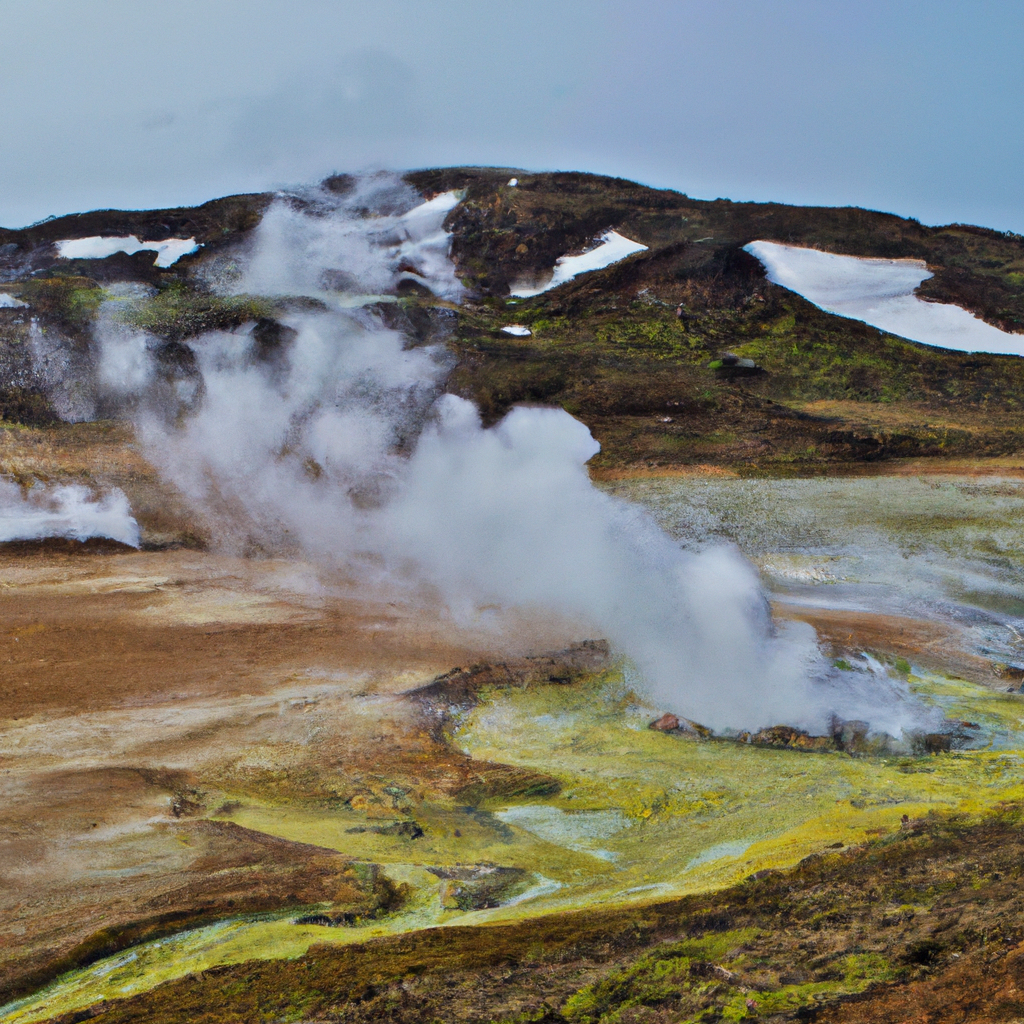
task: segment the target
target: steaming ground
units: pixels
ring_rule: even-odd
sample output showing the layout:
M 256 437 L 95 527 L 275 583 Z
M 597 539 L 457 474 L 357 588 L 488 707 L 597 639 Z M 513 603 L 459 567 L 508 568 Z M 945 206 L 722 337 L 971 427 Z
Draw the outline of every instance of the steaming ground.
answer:
M 47 487 L 38 484 L 25 491 L 13 482 L 0 480 L 0 542 L 27 541 L 58 537 L 81 541 L 96 537 L 109 539 L 134 547 L 139 547 L 140 532 L 124 493 L 116 489 L 98 497 L 81 485 Z
M 147 456 L 202 512 L 219 546 L 236 552 L 297 553 L 343 567 L 363 583 L 432 591 L 460 620 L 485 621 L 489 605 L 566 615 L 609 640 L 636 665 L 653 701 L 716 729 L 754 728 L 783 722 L 822 733 L 834 716 L 869 720 L 873 728 L 896 735 L 929 722 L 903 685 L 886 677 L 838 672 L 820 654 L 812 628 L 800 622 L 774 624 L 755 569 L 732 547 L 716 544 L 679 545 L 640 508 L 593 488 L 584 465 L 599 449 L 586 427 L 560 409 L 516 408 L 496 427 L 484 430 L 474 405 L 442 391 L 450 362 L 442 346 L 410 347 L 408 339 L 385 326 L 373 299 L 411 284 L 450 301 L 460 297 L 443 224 L 460 196 L 448 192 L 425 203 L 401 181 L 381 176 L 360 181 L 342 195 L 320 189 L 281 195 L 267 212 L 248 251 L 214 265 L 210 284 L 224 291 L 275 295 L 292 309 L 279 323 L 205 335 L 190 341 L 198 379 L 169 383 L 152 366 L 152 340 L 105 315 L 97 326 L 102 365 L 122 368 L 107 377 L 119 400 L 133 407 Z

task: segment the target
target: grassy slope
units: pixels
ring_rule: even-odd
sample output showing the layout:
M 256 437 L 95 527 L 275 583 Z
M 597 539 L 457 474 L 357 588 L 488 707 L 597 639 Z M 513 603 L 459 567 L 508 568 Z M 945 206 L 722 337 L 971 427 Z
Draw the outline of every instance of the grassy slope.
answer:
M 1024 449 L 1018 413 L 1024 405 L 1024 361 L 1016 358 L 943 352 L 882 334 L 873 328 L 824 313 L 790 292 L 766 283 L 760 264 L 741 249 L 758 237 L 860 255 L 923 258 L 935 274 L 920 290 L 926 297 L 959 303 L 1006 330 L 1024 329 L 1024 241 L 1017 236 L 961 225 L 935 228 L 874 211 L 693 200 L 679 193 L 586 174 L 518 174 L 520 186 L 510 189 L 506 170 L 460 168 L 412 173 L 408 178 L 424 192 L 463 187 L 467 197 L 449 218 L 460 273 L 474 296 L 460 311 L 454 345 L 460 358 L 450 388 L 477 400 L 488 422 L 517 402 L 558 403 L 588 424 L 604 446 L 594 468 L 720 464 L 755 471 L 807 471 L 906 456 L 1007 456 Z M 210 327 L 230 327 L 274 313 L 269 304 L 247 299 L 219 300 L 189 274 L 196 263 L 216 255 L 255 225 L 270 195 L 227 197 L 190 210 L 96 211 L 0 234 L 0 278 L 7 289 L 31 302 L 39 319 L 84 346 L 103 282 L 121 279 L 142 280 L 161 289 L 153 304 L 134 313 L 137 324 L 174 342 Z M 645 243 L 651 251 L 514 306 L 506 303 L 510 284 L 548 272 L 559 256 L 582 247 L 609 226 Z M 94 233 L 195 236 L 205 248 L 164 271 L 154 267 L 151 252 L 96 261 L 55 261 L 50 241 Z M 0 397 L 0 411 L 7 420 L 44 424 L 51 418 L 43 396 L 12 381 Z M 26 320 L 15 310 L 0 311 L 0 358 L 14 366 L 25 347 Z M 755 358 L 766 374 L 733 379 L 708 367 L 725 349 Z M 513 320 L 531 326 L 533 337 L 514 340 L 499 329 Z
M 791 871 L 766 874 L 719 893 L 637 908 L 570 913 L 500 927 L 435 929 L 342 948 L 315 947 L 297 960 L 242 964 L 171 982 L 146 994 L 93 1008 L 88 1017 L 104 1024 L 125 1022 L 333 1020 L 351 1022 L 487 1021 L 606 1022 L 771 1019 L 944 1021 L 1016 1019 L 1024 1012 L 1024 999 L 1018 989 L 1023 835 L 1017 810 L 981 823 L 936 819 L 913 823 L 899 834 L 866 847 L 810 858 Z
M 925 259 L 936 274 L 922 291 L 930 297 L 960 303 L 1007 330 L 1024 327 L 1024 243 L 1020 238 L 970 227 L 927 228 L 914 221 L 868 211 L 700 201 L 618 180 L 578 174 L 521 175 L 518 188 L 507 187 L 507 173 L 458 168 L 409 176 L 420 189 L 466 188 L 466 199 L 449 218 L 461 275 L 476 294 L 459 319 L 460 364 L 451 386 L 478 401 L 487 418 L 496 419 L 515 401 L 557 402 L 589 424 L 605 447 L 594 465 L 722 463 L 759 468 L 796 468 L 910 455 L 1005 455 L 1023 447 L 1014 418 L 1024 402 L 1024 362 L 1017 358 L 944 352 L 894 338 L 864 325 L 830 315 L 765 280 L 760 264 L 741 249 L 757 237 L 857 254 Z M 506 301 L 510 285 L 548 271 L 558 256 L 583 246 L 609 226 L 651 247 L 649 252 L 510 307 Z M 708 367 L 725 349 L 755 358 L 767 374 L 731 380 Z M 913 414 L 896 429 L 878 422 L 876 408 L 896 403 Z M 534 336 L 519 341 L 499 332 L 509 321 L 529 325 Z M 843 408 L 806 414 L 808 403 L 841 400 Z M 683 320 L 674 315 L 679 302 L 687 309 Z

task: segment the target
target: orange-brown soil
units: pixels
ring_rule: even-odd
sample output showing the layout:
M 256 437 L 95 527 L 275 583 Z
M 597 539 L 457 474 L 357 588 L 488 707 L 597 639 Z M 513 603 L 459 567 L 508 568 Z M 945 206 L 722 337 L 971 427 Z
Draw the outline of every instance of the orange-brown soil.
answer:
M 566 644 L 569 629 L 553 623 L 509 622 L 509 632 L 458 627 L 422 597 L 394 602 L 358 591 L 301 563 L 236 559 L 187 550 L 87 555 L 41 547 L 32 553 L 0 553 L 0 962 L 0 998 L 60 968 L 154 927 L 259 909 L 332 901 L 345 905 L 372 900 L 372 891 L 350 879 L 343 858 L 216 822 L 188 821 L 190 814 L 214 815 L 225 794 L 297 802 L 362 800 L 367 812 L 398 813 L 383 789 L 398 784 L 421 796 L 533 791 L 553 781 L 525 770 L 478 762 L 451 750 L 407 691 L 458 665 Z
M 966 650 L 964 637 L 955 624 L 909 618 L 889 614 L 791 605 L 779 602 L 773 605 L 775 613 L 782 617 L 806 622 L 814 627 L 820 640 L 837 655 L 867 650 L 903 658 L 930 670 L 957 675 L 973 682 L 1004 689 L 1009 681 L 1001 675 L 1001 667 L 989 660 Z
M 141 529 L 144 545 L 158 547 L 182 545 L 202 546 L 208 538 L 202 522 L 192 515 L 175 490 L 161 481 L 153 467 L 139 451 L 131 426 L 125 422 L 101 421 L 49 426 L 45 428 L 0 425 L 0 474 L 28 486 L 38 480 L 62 484 L 73 483 L 104 490 L 115 487 L 125 491 Z
M 334 851 L 282 840 L 226 822 L 203 820 L 162 820 L 161 810 L 180 807 L 181 792 L 172 790 L 175 782 L 125 768 L 53 774 L 51 792 L 5 803 L 5 859 L 13 867 L 14 891 L 4 899 L 5 925 L 0 940 L 0 997 L 7 998 L 35 989 L 65 969 L 83 965 L 135 944 L 228 916 L 324 903 L 342 913 L 369 914 L 393 898 L 393 890 L 370 872 L 357 873 L 346 858 Z M 47 843 L 46 822 L 55 819 L 79 825 L 83 837 L 71 848 Z M 99 794 L 122 821 L 113 822 L 94 807 Z M 154 817 L 144 821 L 130 819 L 130 812 L 145 809 Z M 24 897 L 11 906 L 11 895 Z M 104 820 L 89 822 L 90 815 Z

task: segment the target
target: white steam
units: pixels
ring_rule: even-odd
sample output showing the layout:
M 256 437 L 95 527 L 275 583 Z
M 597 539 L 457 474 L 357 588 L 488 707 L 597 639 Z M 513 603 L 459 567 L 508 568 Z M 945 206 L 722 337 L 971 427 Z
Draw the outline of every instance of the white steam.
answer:
M 473 404 L 441 392 L 449 358 L 442 347 L 413 347 L 369 309 L 358 309 L 357 293 L 393 292 L 408 273 L 437 295 L 458 295 L 442 221 L 458 198 L 449 194 L 417 206 L 405 185 L 376 178 L 339 197 L 320 192 L 284 197 L 269 210 L 231 288 L 289 297 L 281 308 L 301 309 L 296 294 L 326 299 L 346 291 L 347 302 L 280 315 L 282 327 L 210 333 L 191 343 L 202 380 L 202 400 L 176 420 L 138 400 L 140 431 L 149 456 L 208 516 L 222 542 L 243 549 L 298 548 L 311 555 L 395 580 L 412 578 L 432 585 L 457 614 L 491 605 L 540 609 L 575 618 L 633 660 L 658 704 L 716 728 L 752 728 L 784 722 L 821 731 L 833 715 L 870 719 L 874 727 L 897 735 L 918 713 L 905 696 L 881 685 L 853 692 L 854 681 L 825 665 L 808 625 L 774 626 L 754 568 L 731 547 L 681 548 L 639 507 L 604 494 L 591 486 L 584 464 L 599 449 L 586 427 L 560 409 L 516 408 L 494 428 L 484 429 Z M 142 380 L 133 359 L 147 348 L 101 337 L 101 344 L 117 346 L 132 379 Z
M 384 295 L 393 292 L 396 284 L 405 281 L 416 283 L 443 299 L 458 301 L 464 292 L 449 258 L 450 236 L 442 227 L 446 216 L 461 200 L 456 192 L 443 193 L 423 204 L 409 186 L 386 175 L 357 180 L 341 197 L 322 191 L 281 197 L 265 214 L 257 231 L 255 243 L 234 290 L 269 296 L 304 295 L 330 300 L 339 294 Z M 359 216 L 370 210 L 377 214 L 371 217 Z
M 47 487 L 38 484 L 26 491 L 12 481 L 0 480 L 0 542 L 35 540 L 58 537 L 84 541 L 90 538 L 108 538 L 133 547 L 139 547 L 139 528 L 131 513 L 127 497 L 119 490 L 115 489 L 100 497 L 79 485 Z

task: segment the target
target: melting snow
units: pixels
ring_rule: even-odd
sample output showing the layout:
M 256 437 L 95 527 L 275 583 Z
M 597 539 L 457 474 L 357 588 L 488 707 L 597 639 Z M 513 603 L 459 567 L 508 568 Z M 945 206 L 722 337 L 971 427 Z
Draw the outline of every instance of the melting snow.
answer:
M 158 254 L 154 265 L 164 268 L 171 266 L 180 258 L 195 251 L 200 247 L 194 238 L 184 239 L 172 238 L 161 241 L 140 241 L 136 235 L 124 237 L 113 237 L 97 236 L 59 241 L 56 243 L 60 256 L 69 259 L 99 259 L 108 257 L 118 252 L 124 252 L 130 255 L 142 250 L 153 250 Z
M 0 308 L 23 308 L 28 306 L 28 304 L 19 300 L 8 294 L 4 293 L 0 293 Z
M 551 280 L 541 287 L 519 287 L 512 290 L 511 295 L 518 297 L 531 297 L 552 289 L 570 280 L 580 274 L 602 269 L 636 253 L 647 250 L 647 246 L 633 241 L 612 230 L 601 236 L 599 245 L 583 254 L 575 256 L 562 256 L 557 260 Z
M 514 177 L 507 183 L 509 187 L 518 187 L 518 179 Z
M 956 305 L 923 301 L 913 293 L 921 282 L 933 276 L 922 260 L 890 260 L 837 255 L 816 250 L 756 240 L 743 248 L 763 263 L 769 280 L 799 294 L 825 311 L 864 322 L 880 329 L 923 344 L 967 352 L 1024 355 L 1024 336 L 1001 331 Z
M 139 528 L 123 492 L 116 489 L 99 498 L 81 485 L 70 485 L 47 488 L 38 485 L 25 492 L 13 481 L 0 480 L 0 542 L 63 537 L 83 541 L 91 537 L 106 537 L 138 548 L 140 539 Z
M 531 330 L 523 325 L 513 324 L 501 328 L 501 331 L 508 334 L 519 337 L 531 336 Z

